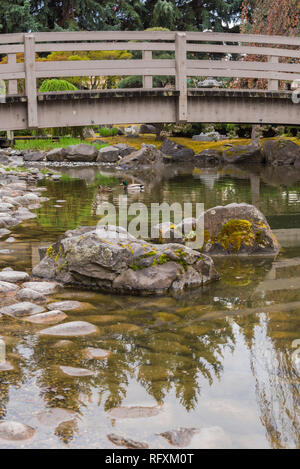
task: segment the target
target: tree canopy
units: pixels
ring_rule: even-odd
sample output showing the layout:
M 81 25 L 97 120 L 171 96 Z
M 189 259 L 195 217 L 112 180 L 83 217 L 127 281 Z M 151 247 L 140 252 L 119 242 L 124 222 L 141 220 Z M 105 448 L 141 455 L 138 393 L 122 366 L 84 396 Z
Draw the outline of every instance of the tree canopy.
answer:
M 172 30 L 199 30 L 212 29 L 216 31 L 226 31 L 236 25 L 237 29 L 241 11 L 242 0 L 66 0 L 62 1 L 58 0 L 16 0 L 12 2 L 8 0 L 1 0 L 0 23 L 0 33 L 35 31 L 84 30 L 143 30 L 150 27 L 166 27 Z

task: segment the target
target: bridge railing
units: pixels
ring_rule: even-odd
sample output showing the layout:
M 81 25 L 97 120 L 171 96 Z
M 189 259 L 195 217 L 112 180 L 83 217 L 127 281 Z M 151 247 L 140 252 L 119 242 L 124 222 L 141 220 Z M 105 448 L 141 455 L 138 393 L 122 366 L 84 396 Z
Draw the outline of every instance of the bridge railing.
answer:
M 138 75 L 143 77 L 143 88 L 153 88 L 153 76 L 175 76 L 175 87 L 179 92 L 178 120 L 187 120 L 187 77 L 217 77 L 237 79 L 264 79 L 268 81 L 268 89 L 274 91 L 278 90 L 278 82 L 300 79 L 300 38 L 279 36 L 269 36 L 227 33 L 154 31 L 134 32 L 104 32 L 73 32 L 13 34 L 0 35 L 0 55 L 7 55 L 7 63 L 0 64 L 0 79 L 8 80 L 8 94 L 17 94 L 17 79 L 25 79 L 25 87 L 28 109 L 28 127 L 38 126 L 36 80 L 41 78 L 85 76 L 129 76 Z M 86 51 L 141 51 L 142 57 L 123 60 L 74 60 L 36 61 L 37 54 L 45 54 L 57 51 L 73 52 Z M 153 53 L 158 51 L 172 52 L 174 58 L 162 59 L 153 57 Z M 24 53 L 24 63 L 16 58 L 21 57 Z

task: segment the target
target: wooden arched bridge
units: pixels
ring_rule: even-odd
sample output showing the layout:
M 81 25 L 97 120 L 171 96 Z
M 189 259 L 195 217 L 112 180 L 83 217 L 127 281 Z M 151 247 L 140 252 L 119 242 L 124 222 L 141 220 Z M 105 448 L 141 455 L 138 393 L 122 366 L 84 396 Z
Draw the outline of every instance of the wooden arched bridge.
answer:
M 300 125 L 300 93 L 282 89 L 279 84 L 292 82 L 300 79 L 300 38 L 293 37 L 204 32 L 170 32 L 166 31 L 140 32 L 99 32 L 20 33 L 0 35 L 0 82 L 7 91 L 0 96 L 0 130 L 91 125 L 97 124 L 187 122 L 267 123 L 293 125 Z M 132 89 L 88 90 L 48 93 L 39 93 L 37 85 L 43 78 L 88 76 L 129 76 L 134 75 L 143 76 L 143 87 Z M 53 51 L 72 52 L 74 56 L 80 51 L 135 51 L 129 60 L 64 60 L 46 61 L 47 54 Z M 188 88 L 189 79 L 197 77 L 196 82 L 207 77 L 218 77 L 222 84 L 219 88 Z M 267 83 L 266 89 L 238 89 L 225 86 L 225 82 L 239 82 L 243 79 Z M 175 86 L 167 88 L 153 88 L 153 76 L 175 76 Z M 159 58 L 159 50 L 171 53 L 167 59 Z

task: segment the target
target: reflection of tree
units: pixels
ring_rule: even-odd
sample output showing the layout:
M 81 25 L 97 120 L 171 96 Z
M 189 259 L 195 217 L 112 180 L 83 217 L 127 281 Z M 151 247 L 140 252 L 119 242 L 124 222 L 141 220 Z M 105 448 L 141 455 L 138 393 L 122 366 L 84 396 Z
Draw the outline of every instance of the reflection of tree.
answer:
M 242 318 L 243 329 L 250 351 L 252 373 L 255 377 L 257 401 L 260 408 L 262 423 L 266 430 L 266 436 L 271 447 L 275 449 L 284 448 L 300 448 L 300 414 L 299 410 L 300 390 L 300 378 L 291 360 L 292 349 L 291 342 L 296 336 L 294 332 L 295 324 L 295 316 L 291 313 L 273 313 L 269 316 L 262 314 L 254 320 L 246 317 Z

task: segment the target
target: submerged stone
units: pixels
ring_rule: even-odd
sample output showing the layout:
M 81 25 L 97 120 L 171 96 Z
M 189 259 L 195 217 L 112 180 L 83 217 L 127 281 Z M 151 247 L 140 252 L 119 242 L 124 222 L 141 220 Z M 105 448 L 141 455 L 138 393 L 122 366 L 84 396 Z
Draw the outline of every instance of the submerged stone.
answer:
M 180 428 L 177 430 L 167 431 L 160 434 L 162 436 L 167 439 L 169 443 L 175 446 L 181 447 L 189 445 L 194 435 L 200 431 L 194 428 Z
M 64 301 L 49 303 L 47 308 L 58 309 L 62 311 L 71 311 L 75 310 L 84 309 L 88 306 L 87 305 L 91 307 L 92 309 L 92 305 L 89 305 L 86 303 L 75 301 L 69 300 L 71 301 Z
M 14 369 L 13 365 L 9 362 L 7 361 L 3 361 L 5 362 L 0 362 L 0 372 L 3 371 L 10 371 Z
M 43 425 L 48 426 L 56 426 L 61 423 L 65 422 L 70 421 L 77 417 L 78 415 L 74 412 L 68 409 L 60 408 L 52 408 L 41 412 L 37 414 L 37 418 L 39 422 Z
M 88 347 L 83 350 L 83 355 L 88 359 L 102 359 L 100 360 L 107 358 L 111 355 L 111 351 L 98 348 Z
M 87 322 L 83 321 L 72 321 L 45 329 L 39 332 L 41 335 L 64 336 L 76 336 L 89 335 L 98 331 L 97 327 Z
M 162 406 L 156 406 L 148 407 L 136 406 L 128 407 L 123 406 L 117 407 L 111 409 L 107 412 L 110 417 L 123 419 L 124 418 L 146 418 L 156 416 L 160 414 L 162 410 Z
M 60 322 L 67 318 L 67 316 L 64 312 L 57 310 L 53 310 L 47 312 L 24 318 L 23 321 L 30 322 L 35 324 L 54 323 Z
M 83 368 L 72 367 L 68 366 L 59 366 L 60 370 L 65 374 L 72 377 L 77 377 L 94 376 L 96 373 L 94 371 Z
M 0 311 L 2 314 L 17 318 L 21 318 L 25 316 L 35 315 L 36 314 L 44 312 L 45 310 L 44 308 L 33 303 L 29 302 L 19 302 L 21 303 L 16 303 L 12 305 L 4 307 Z
M 5 421 L 0 423 L 0 439 L 12 441 L 18 441 L 27 440 L 33 437 L 36 431 L 31 427 L 22 423 L 13 421 Z
M 150 448 L 148 444 L 144 442 L 138 442 L 129 438 L 124 437 L 114 434 L 108 434 L 107 437 L 109 441 L 118 446 L 122 446 L 126 447 L 130 449 L 145 449 Z

